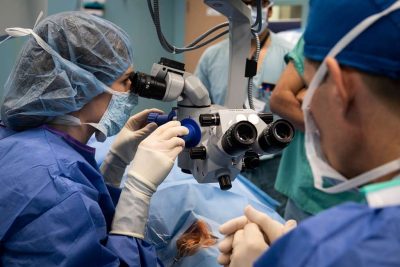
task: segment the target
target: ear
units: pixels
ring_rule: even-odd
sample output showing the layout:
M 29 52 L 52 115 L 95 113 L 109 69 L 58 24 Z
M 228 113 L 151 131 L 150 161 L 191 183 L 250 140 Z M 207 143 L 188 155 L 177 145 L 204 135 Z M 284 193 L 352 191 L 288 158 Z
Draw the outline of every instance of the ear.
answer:
M 348 78 L 346 74 L 340 67 L 339 63 L 332 57 L 328 57 L 325 62 L 326 62 L 327 67 L 329 74 L 329 79 L 331 79 L 334 85 L 336 92 L 335 92 L 339 99 L 341 103 L 343 112 L 347 112 L 349 108 L 350 104 L 353 100 L 354 96 L 354 92 L 350 89 L 352 89 L 347 78 Z

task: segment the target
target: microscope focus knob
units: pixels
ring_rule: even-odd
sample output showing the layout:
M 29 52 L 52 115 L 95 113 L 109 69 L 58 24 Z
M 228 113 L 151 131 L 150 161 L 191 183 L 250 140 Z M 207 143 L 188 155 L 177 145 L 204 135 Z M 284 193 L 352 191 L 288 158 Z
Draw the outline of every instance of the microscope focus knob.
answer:
M 273 122 L 273 115 L 272 113 L 260 112 L 262 113 L 258 113 L 259 118 L 265 122 L 267 124 L 269 124 Z
M 218 176 L 218 180 L 220 187 L 221 190 L 228 190 L 232 187 L 231 180 L 229 175 L 223 175 L 219 177 Z
M 205 160 L 207 156 L 207 151 L 205 147 L 203 146 L 199 146 L 201 147 L 194 147 L 190 149 L 190 158 L 193 159 L 198 159 Z
M 200 124 L 202 127 L 211 126 L 216 126 L 220 125 L 220 117 L 218 113 L 214 113 L 216 114 L 200 114 L 199 119 Z
M 244 160 L 244 169 L 254 169 L 258 167 L 259 167 L 260 161 L 259 156 L 257 153 L 248 151 L 248 152 L 245 153 Z

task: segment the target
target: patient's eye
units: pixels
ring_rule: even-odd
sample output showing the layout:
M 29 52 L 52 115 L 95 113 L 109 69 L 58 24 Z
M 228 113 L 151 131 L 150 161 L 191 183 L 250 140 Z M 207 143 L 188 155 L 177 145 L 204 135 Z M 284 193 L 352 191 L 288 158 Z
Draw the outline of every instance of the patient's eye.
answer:
M 207 223 L 202 220 L 197 220 L 182 234 L 176 242 L 177 250 L 177 254 L 174 260 L 175 263 L 184 257 L 193 255 L 200 249 L 209 247 L 215 245 L 217 242 L 218 237 L 214 236 L 211 232 Z

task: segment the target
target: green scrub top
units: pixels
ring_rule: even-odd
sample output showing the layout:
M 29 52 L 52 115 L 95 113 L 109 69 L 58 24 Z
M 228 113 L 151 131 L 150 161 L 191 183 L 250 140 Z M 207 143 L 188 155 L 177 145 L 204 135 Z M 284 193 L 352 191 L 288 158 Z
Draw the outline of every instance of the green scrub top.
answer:
M 336 194 L 331 194 L 325 193 L 315 188 L 311 169 L 306 156 L 305 145 L 305 136 L 303 132 L 296 130 L 294 138 L 291 143 L 283 152 L 279 168 L 275 185 L 275 189 L 289 198 L 302 210 L 309 213 L 314 214 L 331 207 L 342 203 L 348 201 L 362 202 L 364 199 L 361 193 L 354 191 Z M 302 77 L 304 73 L 304 57 L 303 53 L 304 41 L 302 37 L 293 50 L 284 57 L 287 62 L 292 61 L 296 69 Z

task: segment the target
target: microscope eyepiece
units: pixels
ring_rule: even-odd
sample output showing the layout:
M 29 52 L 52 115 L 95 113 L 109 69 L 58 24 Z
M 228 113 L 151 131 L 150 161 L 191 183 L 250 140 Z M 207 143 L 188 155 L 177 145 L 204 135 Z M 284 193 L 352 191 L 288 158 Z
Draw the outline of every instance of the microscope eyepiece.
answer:
M 156 78 L 141 72 L 136 72 L 131 74 L 129 78 L 130 78 L 132 84 L 131 89 L 132 92 L 142 97 L 155 99 L 160 100 L 164 98 L 166 90 L 166 86 L 165 81 L 157 79 Z
M 292 140 L 294 136 L 294 128 L 291 123 L 282 119 L 280 119 L 271 123 L 265 128 L 258 139 L 259 144 L 263 151 L 267 153 L 274 153 L 278 152 L 287 146 Z
M 234 156 L 246 150 L 256 141 L 257 137 L 257 130 L 255 126 L 251 123 L 247 121 L 241 121 L 231 126 L 228 130 L 227 130 L 222 138 L 221 143 L 223 148 L 225 152 L 233 156 Z

